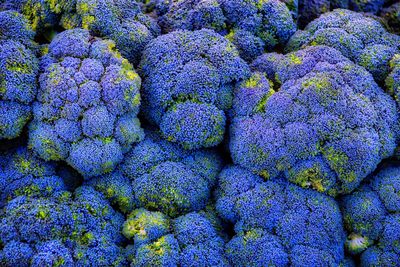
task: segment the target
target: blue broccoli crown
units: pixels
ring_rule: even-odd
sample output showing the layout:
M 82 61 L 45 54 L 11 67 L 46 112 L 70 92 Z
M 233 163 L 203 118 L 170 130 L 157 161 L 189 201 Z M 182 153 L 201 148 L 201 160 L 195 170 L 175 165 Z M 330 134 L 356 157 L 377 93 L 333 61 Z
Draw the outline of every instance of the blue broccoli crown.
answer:
M 331 12 L 326 13 L 308 24 L 304 30 L 296 32 L 291 38 L 286 47 L 286 51 L 293 51 L 307 46 L 324 45 L 332 47 L 338 50 L 345 56 L 361 66 L 365 67 L 374 77 L 378 82 L 383 81 L 386 77 L 389 71 L 389 62 L 392 57 L 400 48 L 400 37 L 394 34 L 388 33 L 380 22 L 372 18 L 359 13 L 344 9 L 337 9 Z
M 160 212 L 154 212 L 143 209 L 133 210 L 124 224 L 123 232 L 126 237 L 133 240 L 134 243 L 129 253 L 133 261 L 132 265 L 137 266 L 229 266 L 224 255 L 224 240 L 221 236 L 215 224 L 208 213 L 209 211 L 194 212 L 172 219 Z
M 56 1 L 40 0 L 4 0 L 4 2 L 0 7 L 6 10 L 14 10 L 20 12 L 25 18 L 28 22 L 30 26 L 34 31 L 38 33 L 45 34 L 58 24 L 59 20 L 58 16 L 66 7 L 75 2 L 75 0 L 60 0 Z
M 236 235 L 227 243 L 225 251 L 230 263 L 234 266 L 261 266 L 271 264 L 279 266 L 285 266 L 290 262 L 296 266 L 331 266 L 338 265 L 344 258 L 344 245 L 345 235 L 342 222 L 342 217 L 338 205 L 334 199 L 330 197 L 310 189 L 305 189 L 278 179 L 263 182 L 263 178 L 237 166 L 229 166 L 222 171 L 219 178 L 219 185 L 217 193 L 216 208 L 221 217 L 233 223 Z
M 210 30 L 192 31 L 178 31 L 163 35 L 155 39 L 148 45 L 143 53 L 141 64 L 141 72 L 144 78 L 143 91 L 144 106 L 143 113 L 150 122 L 159 126 L 164 137 L 170 141 L 178 143 L 188 149 L 214 146 L 220 143 L 224 136 L 226 120 L 224 111 L 229 109 L 232 96 L 233 84 L 247 76 L 249 72 L 248 66 L 239 56 L 233 44 L 215 32 Z
M 13 11 L 2 11 L 0 14 L 0 107 L 0 139 L 11 139 L 19 136 L 25 126 L 32 116 L 32 112 L 31 105 L 37 94 L 37 87 L 38 61 L 35 55 L 36 45 L 33 40 L 33 32 L 24 17 L 18 13 Z
M 19 196 L 9 201 L 4 209 L 4 213 L 0 221 L 0 239 L 4 248 L 0 254 L 0 262 L 2 266 L 13 266 L 18 262 L 25 266 L 43 266 L 48 265 L 70 266 L 74 264 L 84 266 L 91 264 L 98 266 L 123 266 L 127 264 L 122 246 L 125 240 L 120 231 L 125 218 L 114 210 L 103 196 L 90 187 L 79 187 L 72 196 L 68 191 L 60 192 L 51 197 L 35 197 Z
M 349 252 L 355 254 L 361 253 L 361 262 L 363 266 L 395 266 L 400 264 L 400 251 L 398 245 L 400 237 L 398 230 L 400 226 L 400 168 L 397 166 L 386 166 L 375 175 L 365 182 L 354 192 L 350 195 L 344 196 L 341 200 L 341 206 L 344 218 L 345 225 L 349 233 L 348 239 L 346 243 Z
M 115 42 L 116 46 L 121 53 L 123 57 L 127 58 L 133 64 L 137 64 L 140 59 L 141 52 L 149 41 L 160 34 L 160 29 L 156 22 L 148 16 L 142 13 L 139 4 L 134 1 L 126 0 L 111 1 L 105 0 L 76 0 L 74 4 L 65 9 L 60 19 L 60 23 L 64 28 L 69 29 L 80 27 L 89 30 L 94 35 L 111 39 Z
M 206 150 L 186 151 L 176 144 L 165 141 L 155 132 L 147 131 L 145 140 L 135 146 L 126 156 L 120 168 L 123 174 L 131 180 L 134 201 L 138 206 L 153 210 L 157 210 L 173 217 L 192 211 L 199 211 L 205 207 L 210 197 L 210 193 L 213 187 L 216 183 L 218 173 L 222 167 L 223 162 L 220 156 L 213 150 Z
M 159 23 L 164 32 L 171 32 L 175 30 L 200 30 L 204 28 L 212 29 L 231 40 L 237 47 L 242 58 L 249 61 L 262 54 L 265 50 L 269 51 L 276 46 L 281 46 L 286 44 L 290 37 L 296 30 L 296 25 L 288 8 L 282 1 L 275 0 L 257 1 L 253 0 L 249 1 L 233 0 L 210 0 L 206 1 L 194 0 L 186 0 L 182 1 L 152 1 L 159 15 Z
M 122 160 L 124 154 L 134 142 L 139 142 L 143 137 L 143 131 L 140 126 L 140 122 L 136 116 L 139 112 L 141 79 L 127 60 L 123 58 L 116 49 L 113 41 L 93 38 L 87 30 L 76 29 L 63 32 L 56 36 L 49 46 L 49 52 L 42 60 L 42 73 L 40 77 L 40 87 L 37 100 L 34 104 L 34 120 L 30 126 L 29 144 L 39 156 L 46 160 L 64 160 L 87 178 L 109 172 Z
M 0 165 L 0 207 L 4 206 L 8 201 L 18 196 L 37 197 L 49 197 L 67 189 L 63 179 L 57 175 L 55 164 L 46 162 L 36 156 L 25 148 L 21 147 L 17 149 L 9 151 L 3 155 Z
M 398 113 L 395 103 L 375 82 L 369 73 L 340 54 L 337 50 L 324 46 L 314 46 L 284 56 L 260 57 L 252 64 L 259 72 L 255 72 L 249 79 L 244 81 L 236 88 L 233 103 L 233 118 L 230 134 L 230 150 L 234 163 L 246 168 L 266 178 L 270 178 L 282 175 L 288 180 L 304 187 L 308 187 L 333 195 L 348 193 L 355 189 L 363 179 L 375 169 L 381 160 L 393 154 L 399 134 Z M 263 73 L 264 68 L 275 73 L 273 84 L 266 78 L 272 74 Z

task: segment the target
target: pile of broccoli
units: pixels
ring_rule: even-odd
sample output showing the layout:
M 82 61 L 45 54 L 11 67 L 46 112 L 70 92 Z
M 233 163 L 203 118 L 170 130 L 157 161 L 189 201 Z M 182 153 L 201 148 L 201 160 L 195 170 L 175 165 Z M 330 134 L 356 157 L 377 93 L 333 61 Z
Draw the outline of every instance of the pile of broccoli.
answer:
M 400 2 L 393 0 L 0 0 L 0 267 L 126 267 L 215 267 L 246 266 L 305 267 L 385 267 L 400 266 Z

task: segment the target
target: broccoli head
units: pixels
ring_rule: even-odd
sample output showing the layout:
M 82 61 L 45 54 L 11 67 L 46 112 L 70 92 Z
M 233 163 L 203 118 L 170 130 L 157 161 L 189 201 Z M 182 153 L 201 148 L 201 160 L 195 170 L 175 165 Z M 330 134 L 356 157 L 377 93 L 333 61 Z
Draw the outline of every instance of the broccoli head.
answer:
M 222 8 L 217 0 L 185 0 L 183 1 L 170 1 L 169 3 L 168 10 L 163 15 L 159 17 L 159 23 L 163 31 L 168 33 L 178 29 L 185 30 L 199 30 L 205 28 L 212 29 L 218 32 L 223 31 L 226 27 L 225 21 L 226 21 Z M 156 5 L 156 8 L 161 9 L 157 12 L 162 13 L 163 8 Z
M 400 224 L 400 167 L 396 166 L 386 166 L 362 185 L 354 192 L 350 195 L 344 196 L 341 201 L 341 206 L 344 218 L 345 226 L 349 232 L 346 247 L 350 253 L 356 254 L 361 253 L 361 266 L 396 266 L 400 265 L 400 255 L 399 244 L 400 236 L 399 232 Z
M 34 120 L 30 126 L 29 146 L 41 157 L 46 160 L 64 160 L 82 174 L 86 178 L 112 171 L 118 162 L 122 160 L 124 152 L 128 150 L 132 144 L 141 140 L 144 133 L 136 116 L 139 110 L 140 98 L 139 92 L 141 80 L 128 61 L 117 52 L 113 41 L 93 38 L 87 30 L 77 29 L 63 32 L 56 36 L 49 46 L 49 52 L 42 60 L 42 72 L 40 76 L 40 86 L 37 99 L 33 106 Z
M 2 11 L 0 14 L 0 139 L 11 139 L 19 136 L 23 128 L 31 118 L 32 114 L 31 105 L 37 93 L 37 88 L 36 77 L 39 70 L 38 61 L 35 55 L 36 46 L 33 40 L 34 33 L 23 16 L 16 12 L 12 11 Z
M 126 261 L 122 245 L 125 239 L 120 232 L 124 221 L 122 214 L 115 212 L 106 199 L 92 188 L 83 186 L 77 189 L 73 195 L 67 191 L 60 192 L 50 197 L 33 197 L 19 196 L 9 201 L 4 208 L 4 213 L 0 221 L 0 238 L 3 248 L 0 252 L 0 266 L 8 266 L 29 266 L 126 266 Z
M 393 154 L 399 134 L 398 114 L 395 103 L 391 97 L 385 94 L 366 70 L 352 62 L 335 49 L 325 46 L 314 46 L 284 56 L 266 55 L 260 57 L 252 64 L 256 71 L 249 79 L 244 81 L 236 88 L 233 103 L 233 119 L 230 130 L 230 150 L 234 163 L 250 170 L 266 178 L 276 177 L 281 175 L 290 181 L 304 187 L 309 187 L 333 196 L 338 194 L 352 192 L 367 175 L 373 171 L 381 160 Z M 271 74 L 271 67 L 275 72 L 275 79 L 273 84 L 266 78 Z M 264 69 L 270 72 L 265 75 Z
M 143 209 L 137 209 L 130 214 L 124 224 L 123 229 L 123 234 L 134 242 L 130 249 L 130 256 L 127 257 L 132 259 L 132 266 L 229 266 L 224 255 L 224 240 L 217 229 L 218 221 L 214 215 L 204 211 L 188 213 L 175 219 L 171 219 L 167 216 L 160 212 L 154 212 Z
M 277 46 L 284 46 L 297 29 L 296 25 L 288 8 L 284 3 L 278 0 L 264 0 L 260 1 L 254 0 L 245 1 L 239 0 L 219 0 L 230 28 L 232 29 L 226 37 L 232 40 L 234 44 L 238 47 L 240 54 L 245 60 L 250 61 L 262 54 L 265 50 L 268 51 Z
M 76 3 L 72 5 L 63 12 L 60 23 L 65 29 L 71 29 L 79 27 L 89 30 L 93 35 L 107 38 L 113 40 L 121 54 L 131 62 L 136 65 L 140 59 L 141 52 L 147 43 L 156 36 L 160 34 L 160 29 L 156 22 L 151 18 L 141 12 L 140 6 L 136 1 L 126 0 L 75 0 Z
M 47 162 L 37 157 L 30 151 L 23 147 L 22 147 L 9 151 L 0 157 L 0 208 L 4 206 L 8 201 L 18 196 L 37 197 L 49 197 L 58 192 L 67 190 L 62 178 L 57 175 L 55 164 Z
M 212 30 L 178 31 L 163 35 L 151 41 L 144 51 L 140 67 L 144 80 L 142 94 L 144 101 L 143 113 L 150 122 L 159 126 L 164 137 L 170 141 L 178 143 L 187 149 L 215 146 L 223 140 L 225 129 L 226 119 L 225 112 L 230 108 L 232 97 L 233 84 L 248 75 L 249 69 L 247 65 L 239 56 L 233 44 Z
M 363 14 L 343 9 L 337 9 L 331 12 L 326 13 L 308 24 L 304 30 L 296 32 L 291 38 L 286 46 L 286 50 L 290 52 L 307 46 L 324 45 L 332 47 L 338 50 L 345 56 L 361 66 L 365 67 L 374 77 L 376 81 L 381 82 L 385 79 L 389 71 L 389 62 L 392 57 L 400 48 L 400 36 L 395 35 L 387 32 L 381 23 L 374 19 Z
M 268 51 L 277 46 L 286 44 L 290 37 L 296 31 L 296 25 L 287 6 L 282 2 L 278 0 L 267 0 L 261 1 L 251 0 L 247 1 L 237 0 L 209 0 L 205 1 L 197 0 L 185 0 L 181 1 L 161 1 L 164 5 L 156 5 L 160 10 L 159 22 L 164 32 L 171 32 L 175 30 L 199 30 L 203 28 L 213 29 L 231 40 L 237 47 L 240 53 L 241 57 L 248 61 L 250 61 L 267 50 Z M 166 4 L 167 10 L 163 12 L 163 10 Z
M 60 0 L 56 1 L 52 0 L 6 0 L 2 6 L 3 9 L 8 10 L 14 10 L 20 12 L 29 22 L 29 24 L 34 31 L 41 34 L 46 34 L 46 31 L 49 31 L 58 24 L 59 20 L 59 14 L 69 5 L 76 1 L 74 0 Z
M 344 251 L 345 235 L 340 210 L 336 201 L 330 197 L 310 189 L 304 189 L 280 179 L 275 179 L 264 182 L 262 178 L 238 166 L 227 166 L 219 175 L 219 185 L 216 195 L 216 210 L 222 218 L 234 224 L 235 236 L 227 243 L 225 248 L 226 256 L 232 266 L 338 266 L 344 259 Z
M 145 140 L 135 146 L 126 156 L 120 168 L 125 177 L 131 180 L 134 202 L 140 207 L 144 207 L 151 210 L 160 211 L 172 217 L 175 217 L 191 211 L 199 211 L 205 207 L 209 199 L 211 191 L 216 182 L 217 176 L 222 167 L 223 163 L 219 155 L 213 150 L 206 150 L 188 151 L 183 149 L 178 145 L 164 140 L 155 132 L 147 131 Z

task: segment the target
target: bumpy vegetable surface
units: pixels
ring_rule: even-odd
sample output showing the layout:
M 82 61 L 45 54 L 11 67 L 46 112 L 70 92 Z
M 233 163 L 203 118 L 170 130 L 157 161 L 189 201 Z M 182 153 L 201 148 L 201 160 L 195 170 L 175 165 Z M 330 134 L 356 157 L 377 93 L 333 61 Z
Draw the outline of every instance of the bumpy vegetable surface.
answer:
M 129 247 L 129 257 L 132 261 L 132 266 L 229 266 L 224 254 L 224 240 L 218 231 L 219 223 L 215 215 L 208 211 L 194 212 L 184 215 L 172 220 L 162 213 L 149 211 L 144 209 L 139 209 L 132 212 L 124 223 L 123 232 L 126 237 L 133 240 L 134 244 Z
M 261 177 L 254 174 L 237 166 L 231 166 L 224 169 L 220 174 L 219 187 L 217 194 L 216 209 L 221 217 L 234 223 L 235 236 L 227 243 L 225 251 L 231 266 L 266 266 L 270 265 L 281 266 L 337 266 L 344 260 L 344 243 L 345 235 L 342 223 L 342 217 L 338 205 L 334 199 L 325 195 L 309 189 L 305 189 L 287 183 L 281 180 L 276 180 L 264 182 Z
M 39 156 L 46 160 L 65 160 L 85 177 L 90 177 L 112 171 L 116 165 L 123 159 L 123 153 L 129 149 L 130 145 L 141 140 L 144 136 L 139 121 L 136 116 L 139 110 L 140 98 L 139 89 L 141 84 L 141 80 L 128 61 L 118 53 L 112 41 L 93 38 L 87 30 L 75 29 L 60 33 L 49 46 L 49 53 L 41 59 L 42 67 L 42 72 L 40 76 L 40 87 L 37 100 L 34 105 L 34 120 L 30 127 L 30 145 Z
M 192 31 L 176 31 L 154 39 L 145 49 L 140 66 L 144 81 L 142 93 L 144 101 L 143 112 L 148 120 L 152 123 L 159 126 L 164 137 L 170 141 L 181 144 L 184 148 L 191 149 L 218 145 L 223 139 L 225 130 L 226 120 L 225 111 L 229 109 L 231 104 L 233 86 L 235 82 L 249 75 L 249 69 L 246 63 L 240 58 L 234 45 L 215 32 L 210 30 Z
M 396 266 L 400 264 L 400 252 L 398 244 L 400 239 L 400 235 L 398 230 L 400 226 L 400 168 L 397 166 L 390 166 L 383 169 L 377 174 L 367 181 L 356 191 L 342 199 L 342 207 L 345 224 L 349 234 L 346 245 L 348 250 L 352 253 L 361 253 L 361 262 L 362 266 Z
M 19 136 L 23 128 L 30 119 L 32 114 L 32 110 L 31 105 L 37 94 L 37 87 L 38 61 L 35 55 L 36 45 L 33 40 L 34 33 L 23 16 L 16 12 L 12 11 L 4 11 L 0 13 L 0 139 L 11 139 Z
M 370 173 L 374 170 L 382 159 L 392 155 L 395 148 L 399 133 L 398 115 L 395 102 L 377 85 L 372 77 L 364 68 L 357 66 L 334 49 L 324 46 L 314 46 L 283 56 L 275 54 L 262 56 L 253 63 L 253 68 L 262 72 L 255 72 L 252 77 L 240 84 L 236 90 L 233 104 L 234 116 L 230 133 L 230 150 L 234 162 L 266 178 L 276 177 L 281 174 L 290 181 L 305 187 L 309 187 L 333 195 L 351 192 Z M 275 77 L 274 83 L 278 89 L 274 90 L 268 79 L 268 75 Z
M 79 187 L 72 196 L 68 191 L 61 191 L 51 197 L 35 197 L 19 196 L 8 202 L 4 209 L 4 213 L 0 222 L 0 239 L 4 248 L 0 251 L 0 262 L 2 266 L 70 266 L 74 264 L 78 266 L 126 266 L 126 260 L 122 245 L 124 238 L 120 231 L 125 218 L 114 210 L 101 194 L 89 187 Z
M 307 46 L 326 45 L 334 48 L 338 50 L 345 56 L 367 69 L 374 77 L 379 82 L 385 79 L 389 70 L 389 62 L 392 57 L 400 48 L 400 36 L 389 33 L 386 31 L 382 24 L 370 17 L 349 10 L 341 9 L 337 9 L 333 11 L 322 15 L 317 19 L 311 22 L 306 26 L 305 30 L 296 32 L 291 38 L 286 47 L 287 51 L 293 51 Z

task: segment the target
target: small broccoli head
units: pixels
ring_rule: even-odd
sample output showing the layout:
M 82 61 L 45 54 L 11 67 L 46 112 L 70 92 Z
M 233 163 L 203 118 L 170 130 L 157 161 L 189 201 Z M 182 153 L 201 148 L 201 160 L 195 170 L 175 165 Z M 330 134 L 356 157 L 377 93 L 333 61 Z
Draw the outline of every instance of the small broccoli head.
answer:
M 291 36 L 296 30 L 296 25 L 288 8 L 282 1 L 276 0 L 266 0 L 260 1 L 252 0 L 248 1 L 234 0 L 220 0 L 220 3 L 226 17 L 227 23 L 232 29 L 227 37 L 232 40 L 234 44 L 238 47 L 241 56 L 248 61 L 252 60 L 263 52 L 272 50 L 275 46 L 284 46 Z
M 124 213 L 131 212 L 137 203 L 134 198 L 134 194 L 131 181 L 127 177 L 121 173 L 121 171 L 117 168 L 116 170 L 110 173 L 91 178 L 90 180 L 85 181 L 85 185 L 91 186 L 96 190 L 102 193 L 111 203 L 115 205 Z
M 0 239 L 4 247 L 17 251 L 26 251 L 20 258 L 34 266 L 69 266 L 73 265 L 84 266 L 91 264 L 98 266 L 127 266 L 122 246 L 125 240 L 120 232 L 124 219 L 121 213 L 115 212 L 106 199 L 92 188 L 84 186 L 77 189 L 73 195 L 67 191 L 60 192 L 50 197 L 33 197 L 19 196 L 9 201 L 4 209 L 4 213 L 0 221 Z M 6 262 L 5 266 L 12 266 L 18 255 L 7 253 L 7 249 L 0 256 L 0 263 Z
M 41 34 L 45 34 L 58 24 L 59 20 L 58 16 L 66 7 L 75 2 L 75 0 L 60 0 L 56 1 L 48 0 L 4 0 L 3 9 L 6 10 L 15 10 L 19 12 L 26 18 L 29 23 L 30 27 L 36 32 Z
M 6 202 L 18 196 L 37 197 L 49 197 L 61 191 L 65 191 L 66 189 L 63 179 L 56 174 L 56 166 L 52 163 L 48 163 L 37 157 L 30 151 L 25 148 L 21 147 L 17 149 L 9 151 L 4 155 L 3 164 L 0 163 L 0 207 L 4 206 Z
M 171 32 L 175 30 L 199 30 L 204 28 L 213 29 L 218 32 L 222 32 L 226 27 L 225 21 L 226 19 L 222 9 L 217 0 L 208 0 L 204 1 L 198 0 L 186 0 L 182 1 L 170 1 L 167 10 L 163 15 L 159 17 L 159 23 L 164 32 Z M 156 6 L 156 10 L 160 13 L 164 10 L 163 6 Z
M 144 207 L 151 210 L 158 210 L 172 217 L 175 217 L 191 211 L 199 211 L 205 207 L 210 197 L 210 192 L 215 184 L 218 173 L 222 167 L 222 160 L 215 150 L 206 150 L 188 151 L 184 150 L 178 145 L 162 139 L 156 132 L 147 131 L 145 140 L 134 147 L 126 156 L 120 168 L 125 176 L 129 178 L 132 182 L 132 188 L 135 201 L 140 207 Z
M 113 40 L 122 55 L 135 65 L 139 62 L 141 53 L 147 43 L 156 36 L 160 34 L 160 29 L 156 22 L 151 18 L 141 12 L 140 6 L 136 1 L 124 0 L 113 1 L 103 0 L 76 0 L 74 4 L 69 6 L 62 15 L 60 23 L 65 29 L 73 29 L 79 27 L 89 30 L 93 35 L 107 38 Z
M 141 84 L 141 80 L 130 64 L 115 50 L 113 41 L 99 39 L 91 37 L 88 31 L 80 29 L 63 31 L 53 40 L 49 47 L 49 54 L 42 60 L 43 71 L 40 77 L 40 87 L 38 95 L 38 100 L 34 105 L 34 120 L 30 127 L 30 145 L 40 157 L 46 160 L 64 160 L 77 170 L 85 177 L 95 176 L 112 171 L 118 162 L 122 160 L 124 152 L 128 150 L 133 143 L 140 141 L 143 137 L 143 132 L 136 116 L 139 110 L 140 98 L 139 89 Z
M 285 266 L 291 263 L 295 266 L 337 266 L 344 258 L 344 245 L 345 237 L 340 210 L 338 205 L 334 199 L 310 189 L 305 189 L 288 183 L 280 179 L 271 180 L 266 182 L 259 176 L 237 166 L 229 166 L 222 170 L 219 179 L 219 186 L 217 192 L 216 209 L 220 216 L 234 224 L 235 236 L 227 243 L 225 251 L 229 262 L 234 266 L 264 266 L 270 264 L 278 266 Z
M 236 49 L 230 42 L 211 30 L 201 30 L 193 32 L 183 31 L 177 31 L 158 37 L 147 46 L 141 62 L 141 69 L 144 79 L 143 91 L 144 105 L 143 112 L 150 122 L 159 126 L 164 137 L 170 141 L 178 143 L 188 149 L 215 146 L 221 142 L 224 135 L 226 119 L 224 112 L 228 110 L 231 102 L 233 83 L 245 77 L 250 72 L 247 64 L 240 58 Z
M 230 130 L 230 150 L 234 163 L 246 168 L 266 178 L 272 178 L 280 175 L 303 187 L 309 187 L 333 196 L 339 194 L 352 192 L 367 175 L 373 171 L 381 160 L 393 154 L 399 134 L 398 115 L 395 102 L 379 88 L 371 76 L 364 68 L 357 66 L 334 49 L 324 46 L 315 46 L 279 57 L 261 57 L 255 61 L 254 65 L 261 73 L 255 72 L 249 79 L 244 81 L 236 88 L 233 103 L 234 118 Z M 275 69 L 274 84 L 270 83 L 267 78 L 271 73 L 264 75 L 263 71 L 266 66 L 271 71 L 270 65 Z
M 389 71 L 389 62 L 392 57 L 400 48 L 400 37 L 396 35 L 388 33 L 381 23 L 363 14 L 343 9 L 337 9 L 333 11 L 322 15 L 307 25 L 304 31 L 300 31 L 293 35 L 287 45 L 286 50 L 290 52 L 307 46 L 326 45 L 334 48 L 338 50 L 344 55 L 356 63 L 366 68 L 374 77 L 376 81 L 381 82 L 385 79 Z
M 130 214 L 124 225 L 123 232 L 126 237 L 133 240 L 134 244 L 130 252 L 132 254 L 130 258 L 134 259 L 132 264 L 135 266 L 228 266 L 223 249 L 224 245 L 224 241 L 207 211 L 193 212 L 179 217 L 175 219 L 171 219 L 167 216 L 159 212 L 154 212 L 143 209 L 137 209 Z
M 33 40 L 33 32 L 24 17 L 18 13 L 13 11 L 2 11 L 0 14 L 0 107 L 0 139 L 11 139 L 19 136 L 23 128 L 30 119 L 32 114 L 31 105 L 37 94 L 37 86 L 36 77 L 38 73 L 38 61 L 33 51 L 36 46 Z
M 400 235 L 398 230 L 400 226 L 400 168 L 397 166 L 386 166 L 362 185 L 358 190 L 342 198 L 341 204 L 345 225 L 349 233 L 346 246 L 349 252 L 355 254 L 361 253 L 361 263 L 365 266 L 395 266 L 400 264 L 400 254 L 399 245 Z

